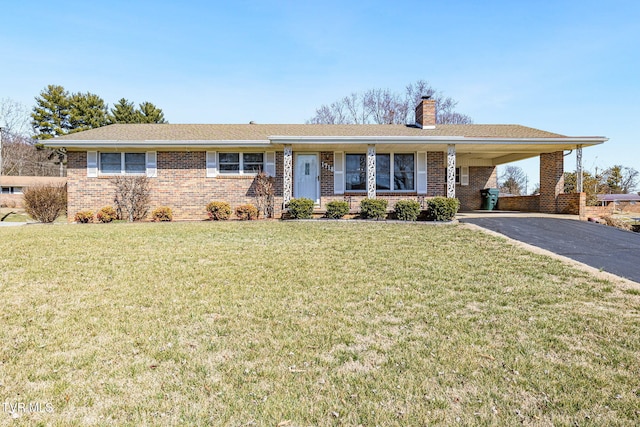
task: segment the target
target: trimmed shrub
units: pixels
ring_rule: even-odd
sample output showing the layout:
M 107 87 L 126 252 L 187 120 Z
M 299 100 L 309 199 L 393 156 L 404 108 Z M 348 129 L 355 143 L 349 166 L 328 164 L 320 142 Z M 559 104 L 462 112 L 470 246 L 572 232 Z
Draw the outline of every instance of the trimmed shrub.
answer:
M 153 221 L 162 222 L 167 222 L 172 221 L 173 216 L 171 208 L 166 206 L 161 206 L 152 211 L 152 215 Z
M 328 218 L 339 219 L 343 217 L 349 213 L 349 204 L 345 201 L 332 201 L 326 204 L 326 212 L 325 216 Z
M 375 219 L 377 220 L 386 218 L 386 212 L 388 201 L 384 199 L 378 199 L 366 198 L 361 201 L 360 206 L 360 216 L 365 219 Z
M 87 211 L 80 211 L 76 213 L 74 218 L 75 222 L 80 223 L 88 223 L 93 222 L 94 216 L 93 212 L 89 210 L 85 210 Z
M 288 205 L 288 212 L 291 219 L 307 219 L 312 218 L 314 204 L 313 200 L 306 198 L 299 198 L 295 199 L 291 199 Z
M 229 203 L 220 201 L 211 201 L 206 207 L 210 220 L 227 220 L 230 218 L 232 211 Z
M 429 220 L 438 221 L 450 221 L 454 219 L 460 204 L 458 198 L 434 197 L 426 201 L 427 205 L 427 215 Z
M 99 222 L 104 223 L 109 223 L 117 219 L 117 213 L 115 209 L 111 206 L 107 206 L 102 208 L 101 208 L 96 215 L 96 218 Z
M 61 213 L 66 210 L 67 204 L 67 192 L 66 185 L 50 186 L 52 185 L 40 185 L 26 188 L 23 195 L 24 205 L 24 210 L 29 216 L 38 221 L 45 223 L 51 223 L 56 220 Z
M 236 217 L 241 220 L 257 220 L 259 212 L 256 206 L 249 204 L 245 205 L 241 205 L 236 207 L 235 211 Z
M 401 200 L 396 203 L 394 208 L 396 216 L 398 220 L 407 221 L 416 221 L 420 213 L 420 203 L 414 200 Z

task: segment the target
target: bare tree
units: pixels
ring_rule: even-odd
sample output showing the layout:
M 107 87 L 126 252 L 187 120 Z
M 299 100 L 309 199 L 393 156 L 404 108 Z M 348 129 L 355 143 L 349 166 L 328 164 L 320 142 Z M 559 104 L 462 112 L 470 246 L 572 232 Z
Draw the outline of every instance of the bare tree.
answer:
M 42 176 L 55 176 L 59 175 L 58 168 L 49 158 L 52 150 L 40 149 L 34 144 L 32 139 L 19 135 L 7 133 L 3 129 L 2 134 L 2 175 L 9 175 Z
M 269 218 L 273 217 L 274 203 L 274 178 L 261 171 L 256 177 L 254 182 L 255 188 L 256 205 L 259 212 L 262 212 L 265 218 Z
M 508 165 L 505 168 L 499 179 L 499 186 L 501 191 L 507 193 L 515 195 L 521 195 L 526 192 L 526 188 L 527 177 L 523 169 L 517 166 Z
M 150 181 L 148 177 L 144 176 L 118 176 L 112 179 L 116 189 L 114 202 L 121 218 L 126 214 L 126 219 L 130 222 L 141 220 L 147 215 L 150 205 Z
M 30 114 L 26 106 L 9 98 L 0 100 L 0 127 L 2 127 L 2 145 L 0 155 L 0 172 L 5 175 L 27 175 L 54 176 L 58 175 L 56 168 L 49 158 L 52 150 L 37 147 L 31 137 Z
M 632 192 L 636 189 L 640 177 L 640 173 L 636 170 L 634 168 L 621 165 L 615 165 L 608 168 L 603 172 L 601 177 L 602 181 L 600 185 L 605 193 L 616 193 L 627 194 Z
M 437 123 L 467 124 L 473 122 L 469 116 L 456 112 L 457 101 L 445 96 L 431 87 L 429 83 L 423 80 L 407 85 L 404 95 L 393 92 L 388 89 L 371 89 L 361 93 L 354 93 L 328 105 L 323 105 L 316 110 L 316 114 L 307 123 L 316 124 L 415 124 L 415 108 L 420 101 L 422 96 L 429 96 L 436 101 Z
M 4 132 L 14 135 L 28 136 L 30 131 L 30 113 L 27 107 L 20 103 L 9 98 L 0 99 L 0 127 L 2 127 Z

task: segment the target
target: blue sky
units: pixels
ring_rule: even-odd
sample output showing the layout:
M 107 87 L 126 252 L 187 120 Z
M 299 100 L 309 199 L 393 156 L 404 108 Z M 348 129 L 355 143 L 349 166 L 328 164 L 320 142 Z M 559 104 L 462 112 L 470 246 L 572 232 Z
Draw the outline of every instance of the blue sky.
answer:
M 329 103 L 354 91 L 381 88 L 402 91 L 407 84 L 422 78 L 459 102 L 458 111 L 470 115 L 476 123 L 515 123 L 573 136 L 593 135 L 610 137 L 608 144 L 584 150 L 584 165 L 587 170 L 621 164 L 640 170 L 640 152 L 637 127 L 640 117 L 640 1 L 547 0 L 513 1 L 289 1 L 113 1 L 105 2 L 70 1 L 55 3 L 40 1 L 9 2 L 3 6 L 0 28 L 0 98 L 11 98 L 32 108 L 34 98 L 49 84 L 61 85 L 71 92 L 93 92 L 112 104 L 123 97 L 136 102 L 150 101 L 161 107 L 170 123 L 304 123 L 321 104 Z M 532 184 L 538 181 L 537 159 L 522 164 Z M 575 168 L 575 155 L 567 156 L 565 170 Z

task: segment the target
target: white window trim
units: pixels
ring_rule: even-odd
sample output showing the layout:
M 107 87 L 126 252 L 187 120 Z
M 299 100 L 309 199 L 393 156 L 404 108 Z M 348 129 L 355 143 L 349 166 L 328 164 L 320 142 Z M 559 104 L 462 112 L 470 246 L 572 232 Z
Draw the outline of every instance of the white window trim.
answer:
M 394 183 L 394 154 L 413 154 L 414 158 L 413 177 L 414 189 L 410 190 L 397 190 L 391 189 L 387 190 L 383 190 L 376 188 L 376 193 L 387 194 L 395 193 L 412 194 L 419 192 L 417 182 L 418 177 L 417 164 L 417 157 L 420 153 L 412 152 L 376 152 L 376 155 L 390 155 L 390 182 L 390 187 L 393 187 Z M 346 155 L 366 155 L 366 152 L 344 152 L 344 192 L 353 193 L 366 193 L 368 190 L 346 190 L 346 184 L 347 171 L 346 164 Z
M 147 173 L 147 156 L 146 152 L 116 152 L 116 153 L 105 151 L 107 152 L 98 152 L 97 157 L 97 168 L 98 176 L 145 176 Z M 125 171 L 125 155 L 128 154 L 145 154 L 145 171 L 133 173 Z M 120 172 L 102 172 L 101 161 L 101 154 L 121 154 L 121 163 Z
M 268 173 L 266 170 L 267 168 L 267 153 L 262 151 L 248 151 L 244 152 L 234 151 L 224 151 L 222 152 L 216 152 L 215 157 L 216 157 L 217 173 L 218 176 L 256 176 L 259 174 L 256 172 L 246 172 L 243 170 L 244 164 L 244 154 L 263 154 L 262 169 L 263 172 Z M 239 172 L 233 172 L 223 171 L 221 168 L 221 163 L 219 158 L 220 154 L 233 154 L 238 152 L 239 156 Z M 274 159 L 273 168 L 275 174 L 275 155 Z

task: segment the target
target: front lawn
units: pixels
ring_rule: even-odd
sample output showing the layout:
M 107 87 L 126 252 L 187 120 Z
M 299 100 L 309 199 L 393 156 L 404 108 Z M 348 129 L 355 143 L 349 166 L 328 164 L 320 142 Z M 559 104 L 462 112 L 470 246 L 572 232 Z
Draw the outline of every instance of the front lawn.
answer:
M 465 425 L 638 425 L 640 421 L 640 297 L 637 291 L 589 275 L 548 257 L 533 254 L 483 233 L 459 226 L 342 221 L 289 222 L 261 221 L 253 222 L 79 225 L 36 225 L 0 228 L 0 295 L 2 302 L 0 337 L 0 424 L 119 425 L 168 425 L 347 426 L 460 424 Z M 11 411 L 11 404 L 40 402 L 42 411 Z

